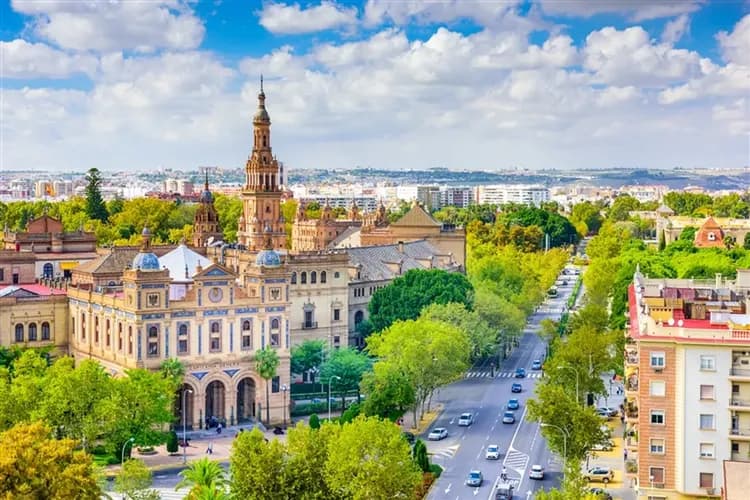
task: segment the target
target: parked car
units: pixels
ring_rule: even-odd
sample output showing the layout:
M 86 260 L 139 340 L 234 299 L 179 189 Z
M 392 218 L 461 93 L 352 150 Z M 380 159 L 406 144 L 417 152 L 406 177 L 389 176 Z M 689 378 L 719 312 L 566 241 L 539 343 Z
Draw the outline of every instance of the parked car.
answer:
M 520 406 L 519 401 L 517 398 L 513 398 L 508 400 L 507 407 L 508 410 L 518 410 Z
M 462 414 L 461 414 L 458 420 L 458 425 L 461 426 L 470 426 L 473 422 L 473 414 L 471 413 L 464 413 Z
M 525 378 L 526 376 L 526 372 L 524 368 L 517 368 L 515 371 L 515 378 Z
M 605 490 L 601 488 L 590 488 L 589 490 L 588 488 L 588 493 L 595 496 L 597 499 L 602 500 L 613 500 L 613 498 L 611 494 Z
M 613 417 L 617 416 L 620 413 L 617 409 L 609 407 L 599 407 L 596 411 L 600 416 Z
M 541 370 L 542 368 L 542 364 L 541 360 L 537 359 L 532 361 L 532 370 Z
M 543 480 L 544 478 L 544 469 L 541 465 L 535 464 L 530 469 L 529 473 L 529 477 L 530 479 L 534 479 Z
M 514 393 L 521 393 L 522 391 L 522 385 L 519 383 L 513 383 L 511 387 L 511 392 Z
M 493 445 L 488 445 L 486 452 L 486 459 L 491 460 L 499 460 L 500 456 L 500 450 L 499 445 Z
M 446 428 L 438 427 L 439 428 L 434 428 L 428 435 L 428 440 L 441 440 L 447 437 L 448 436 L 448 432 Z
M 481 487 L 483 480 L 483 476 L 481 471 L 477 470 L 471 470 L 468 475 L 466 481 L 466 485 L 473 487 Z
M 607 467 L 594 467 L 589 469 L 584 475 L 587 480 L 591 482 L 602 482 L 605 484 L 609 483 L 614 478 L 614 474 L 613 470 Z
M 505 424 L 511 424 L 515 423 L 515 416 L 514 412 L 510 411 L 506 411 L 503 415 L 502 422 Z
M 613 442 L 609 440 L 607 440 L 607 441 L 593 445 L 591 449 L 593 451 L 609 451 L 613 450 L 614 446 Z

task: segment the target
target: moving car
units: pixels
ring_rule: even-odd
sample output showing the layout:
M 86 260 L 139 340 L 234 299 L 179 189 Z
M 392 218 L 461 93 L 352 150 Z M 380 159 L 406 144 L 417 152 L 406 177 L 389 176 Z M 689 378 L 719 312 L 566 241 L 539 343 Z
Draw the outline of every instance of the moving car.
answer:
M 601 415 L 605 415 L 609 417 L 614 417 L 618 415 L 620 413 L 617 409 L 609 407 L 599 407 L 598 409 L 597 407 L 597 412 Z
M 609 440 L 607 440 L 607 441 L 593 445 L 591 448 L 592 451 L 609 451 L 613 450 L 614 446 L 613 442 Z
M 439 428 L 434 428 L 428 435 L 428 440 L 441 440 L 447 437 L 448 436 L 448 432 L 446 428 L 438 427 Z
M 515 371 L 515 378 L 525 378 L 526 376 L 526 372 L 524 368 L 517 368 Z
M 458 425 L 461 426 L 470 426 L 473 422 L 473 414 L 471 413 L 464 413 L 462 414 L 461 414 L 458 420 Z
M 590 488 L 589 490 L 588 488 L 588 493 L 595 496 L 597 499 L 602 500 L 613 500 L 613 498 L 611 494 L 605 490 L 601 488 Z
M 510 411 L 506 411 L 503 415 L 502 422 L 505 424 L 511 424 L 515 423 L 515 416 L 514 412 Z
M 474 487 L 480 487 L 483 481 L 483 476 L 481 471 L 477 470 L 471 470 L 468 475 L 466 481 L 466 485 Z
M 493 445 L 488 445 L 486 452 L 486 459 L 489 460 L 499 460 L 500 456 L 500 450 L 499 445 Z
M 507 407 L 508 410 L 518 410 L 520 405 L 518 399 L 514 398 L 508 400 Z
M 497 485 L 497 488 L 495 494 L 495 500 L 512 500 L 513 496 L 513 484 L 508 482 L 504 482 Z
M 522 391 L 522 385 L 519 383 L 513 383 L 511 387 L 511 392 L 514 393 L 521 393 Z
M 537 359 L 532 361 L 532 370 L 541 370 L 542 366 L 541 360 L 540 360 Z
M 584 475 L 587 480 L 591 482 L 602 482 L 605 484 L 609 483 L 614 478 L 614 474 L 613 470 L 607 467 L 594 467 L 589 469 Z
M 530 469 L 529 474 L 529 478 L 532 479 L 537 479 L 541 480 L 544 479 L 544 469 L 541 465 L 535 464 Z

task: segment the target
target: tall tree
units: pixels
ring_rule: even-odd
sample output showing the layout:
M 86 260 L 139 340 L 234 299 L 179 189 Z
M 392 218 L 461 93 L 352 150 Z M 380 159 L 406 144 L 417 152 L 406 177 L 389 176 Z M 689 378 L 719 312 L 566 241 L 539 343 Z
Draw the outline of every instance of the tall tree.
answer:
M 340 430 L 340 426 L 329 422 L 318 429 L 314 429 L 300 422 L 296 427 L 290 429 L 287 438 L 287 457 L 284 474 L 288 488 L 289 498 L 303 498 L 311 500 L 326 500 L 334 498 L 325 480 L 325 469 L 328 458 L 328 446 L 330 441 Z
M 277 371 L 279 364 L 279 358 L 277 352 L 268 346 L 264 348 L 256 351 L 256 358 L 255 360 L 257 373 L 265 380 L 266 392 L 266 423 L 270 423 L 270 381 L 277 375 Z
M 107 209 L 101 194 L 101 176 L 99 170 L 95 168 L 88 169 L 86 177 L 87 184 L 86 189 L 86 213 L 89 218 L 98 220 L 105 222 L 108 217 Z
M 175 490 L 185 487 L 190 487 L 186 500 L 198 500 L 205 497 L 207 493 L 218 491 L 223 492 L 230 482 L 226 479 L 224 470 L 218 462 L 217 462 L 204 457 L 191 463 L 188 467 L 179 473 L 181 479 L 179 483 L 175 486 Z
M 333 351 L 323 365 L 321 372 L 321 380 L 329 383 L 335 391 L 340 393 L 342 401 L 342 410 L 345 406 L 345 400 L 346 392 L 354 390 L 359 390 L 359 385 L 364 373 L 371 369 L 372 362 L 368 356 L 364 353 L 352 348 L 341 348 Z
M 320 368 L 323 362 L 325 343 L 323 340 L 305 340 L 300 344 L 292 347 L 291 352 L 291 367 L 292 373 L 301 374 L 309 372 L 311 377 L 310 382 L 314 384 L 314 372 L 310 372 L 315 368 Z
M 428 320 L 445 322 L 463 331 L 466 335 L 470 343 L 472 360 L 480 359 L 495 352 L 497 345 L 497 334 L 481 316 L 477 311 L 468 311 L 463 304 L 455 303 L 447 304 L 432 304 L 424 308 L 420 316 Z
M 406 410 L 411 407 L 415 402 L 414 388 L 405 373 L 392 363 L 379 363 L 374 364 L 372 372 L 365 373 L 360 384 L 361 390 L 366 396 L 363 405 L 363 414 L 370 416 L 376 416 L 394 421 L 403 416 Z
M 258 428 L 254 428 L 252 431 L 239 434 L 232 444 L 232 451 L 230 463 L 231 487 L 232 496 L 239 499 L 256 500 L 293 498 L 288 495 L 290 487 L 285 480 L 285 463 L 286 457 L 285 444 L 275 439 L 268 443 Z
M 157 491 L 147 491 L 153 483 L 152 473 L 142 460 L 134 459 L 130 459 L 123 463 L 120 470 L 115 479 L 115 491 L 123 493 L 125 498 L 129 500 L 144 500 L 147 498 L 159 498 Z

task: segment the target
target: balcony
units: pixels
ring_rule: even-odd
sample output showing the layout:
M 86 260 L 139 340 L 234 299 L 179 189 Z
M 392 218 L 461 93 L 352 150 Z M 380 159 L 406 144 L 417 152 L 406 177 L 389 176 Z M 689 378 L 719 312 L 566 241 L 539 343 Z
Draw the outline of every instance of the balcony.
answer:
M 628 400 L 637 397 L 638 393 L 639 385 L 637 375 L 632 375 L 624 382 L 625 398 Z
M 634 349 L 626 349 L 624 355 L 625 366 L 639 366 L 639 355 L 638 350 Z
M 750 457 L 747 453 L 733 452 L 731 454 L 731 460 L 734 461 L 746 462 L 750 462 Z
M 733 439 L 737 440 L 750 441 L 750 428 L 730 428 L 730 434 Z
M 735 379 L 750 381 L 750 369 L 744 368 L 736 368 L 732 367 L 730 371 L 730 378 Z
M 627 422 L 633 423 L 638 421 L 638 407 L 634 403 L 628 402 L 625 407 L 625 414 Z
M 303 322 L 301 325 L 301 329 L 305 330 L 312 329 L 317 329 L 318 327 L 318 322 Z
M 736 411 L 750 411 L 750 400 L 740 399 L 741 398 L 731 397 L 729 403 L 730 409 Z

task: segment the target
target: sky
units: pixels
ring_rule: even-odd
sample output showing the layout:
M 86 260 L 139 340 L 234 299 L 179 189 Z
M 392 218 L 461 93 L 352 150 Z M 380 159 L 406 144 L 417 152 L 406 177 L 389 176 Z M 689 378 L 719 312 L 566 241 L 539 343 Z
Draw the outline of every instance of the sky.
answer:
M 387 0 L 302 2 L 241 0 L 0 0 L 0 171 L 28 169 L 70 172 L 96 167 L 104 171 L 190 169 L 210 164 L 229 168 L 243 166 L 252 147 L 252 122 L 262 73 L 272 125 L 271 141 L 277 158 L 290 168 L 350 169 L 357 166 L 390 169 L 446 167 L 453 169 L 692 168 L 731 168 L 750 165 L 750 0 Z

